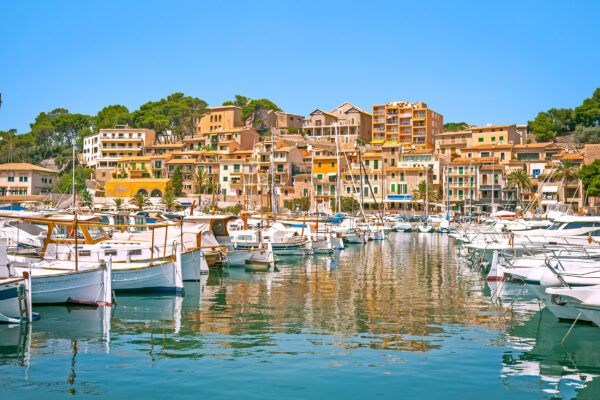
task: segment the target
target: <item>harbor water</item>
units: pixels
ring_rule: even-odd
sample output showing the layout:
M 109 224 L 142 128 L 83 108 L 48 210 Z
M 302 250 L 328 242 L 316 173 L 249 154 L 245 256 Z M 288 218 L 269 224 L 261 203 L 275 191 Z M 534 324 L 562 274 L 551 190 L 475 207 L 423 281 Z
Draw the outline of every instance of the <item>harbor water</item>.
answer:
M 442 234 L 391 233 L 387 240 L 352 246 L 332 255 L 318 255 L 295 258 L 281 257 L 276 273 L 246 273 L 242 267 L 213 270 L 199 282 L 185 282 L 185 297 L 149 294 L 119 295 L 113 309 L 63 306 L 35 307 L 42 317 L 30 326 L 0 326 L 0 398 L 28 399 L 77 397 L 84 398 L 249 398 L 271 399 L 290 398 L 512 398 L 600 398 L 600 329 L 591 325 L 577 324 L 562 345 L 561 341 L 572 324 L 559 321 L 527 293 L 526 287 L 512 284 L 489 288 L 482 270 L 459 258 L 453 240 Z

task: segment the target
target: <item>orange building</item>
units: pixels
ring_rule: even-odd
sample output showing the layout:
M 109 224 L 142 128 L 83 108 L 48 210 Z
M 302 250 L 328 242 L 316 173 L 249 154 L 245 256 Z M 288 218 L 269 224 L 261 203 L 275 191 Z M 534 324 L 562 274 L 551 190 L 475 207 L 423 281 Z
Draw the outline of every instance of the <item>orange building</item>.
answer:
M 443 131 L 443 116 L 428 108 L 426 104 L 421 102 L 412 103 L 404 101 L 400 101 L 379 105 L 372 106 L 372 122 L 373 126 L 371 143 L 376 144 L 382 144 L 388 142 L 400 143 L 404 147 L 434 148 L 434 138 Z

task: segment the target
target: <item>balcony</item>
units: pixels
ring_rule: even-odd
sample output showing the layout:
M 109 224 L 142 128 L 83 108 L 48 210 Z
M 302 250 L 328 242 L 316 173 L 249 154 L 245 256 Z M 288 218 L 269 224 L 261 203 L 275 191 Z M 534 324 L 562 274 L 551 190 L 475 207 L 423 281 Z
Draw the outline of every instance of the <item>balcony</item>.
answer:
M 385 123 L 385 118 L 381 117 L 376 117 L 378 118 L 374 118 L 373 121 L 375 123 Z
M 396 118 L 391 118 L 389 116 L 386 122 L 389 125 L 397 125 L 399 120 Z
M 398 116 L 401 118 L 412 118 L 412 113 L 408 112 L 408 113 L 405 112 L 401 114 Z
M 399 136 L 397 135 L 388 135 L 386 139 L 388 141 L 394 142 L 398 142 L 399 140 Z
M 409 119 L 402 119 L 400 124 L 403 126 L 410 126 L 411 124 L 411 120 Z
M 378 109 L 374 109 L 373 112 L 374 115 L 381 115 L 385 114 L 385 110 L 384 108 L 380 108 Z
M 373 140 L 385 140 L 385 135 L 375 135 L 373 138 Z

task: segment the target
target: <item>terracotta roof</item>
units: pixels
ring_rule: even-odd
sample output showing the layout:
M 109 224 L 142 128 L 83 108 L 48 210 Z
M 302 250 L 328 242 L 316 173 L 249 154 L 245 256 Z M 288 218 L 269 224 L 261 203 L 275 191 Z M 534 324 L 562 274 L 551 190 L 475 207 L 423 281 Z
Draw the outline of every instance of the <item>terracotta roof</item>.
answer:
M 168 164 L 195 164 L 197 161 L 197 159 L 173 159 L 166 162 Z
M 541 142 L 543 143 L 538 143 L 520 144 L 514 145 L 515 149 L 537 149 L 535 148 L 558 147 L 552 142 Z
M 476 130 L 481 129 L 490 129 L 501 128 L 505 128 L 515 126 L 516 128 L 516 124 L 509 124 L 505 125 L 501 125 L 489 126 L 485 126 L 473 127 L 472 129 L 474 133 L 478 133 L 474 131 Z
M 155 144 L 147 146 L 145 147 L 150 148 L 180 148 L 184 146 L 184 144 L 182 143 L 176 143 L 174 144 Z
M 404 171 L 413 172 L 420 172 L 424 171 L 428 169 L 427 167 L 405 167 L 407 168 L 401 167 L 391 167 L 386 169 L 383 171 L 387 173 L 396 172 L 406 172 Z
M 55 173 L 59 173 L 56 171 L 52 170 L 39 166 L 27 163 L 9 163 L 5 164 L 0 164 L 0 170 L 15 170 L 19 171 L 26 170 L 33 170 L 41 172 Z
M 127 157 L 123 157 L 118 161 L 150 161 L 150 156 L 128 156 Z
M 475 150 L 496 150 L 511 149 L 516 145 L 510 144 L 495 145 L 491 144 L 486 144 L 482 145 L 478 145 L 467 147 L 462 149 L 462 151 Z

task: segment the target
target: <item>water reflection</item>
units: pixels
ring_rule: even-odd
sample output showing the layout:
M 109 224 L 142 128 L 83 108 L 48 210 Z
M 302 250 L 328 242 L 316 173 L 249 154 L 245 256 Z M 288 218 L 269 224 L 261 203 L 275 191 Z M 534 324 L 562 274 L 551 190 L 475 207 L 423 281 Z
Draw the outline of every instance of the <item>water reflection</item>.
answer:
M 369 368 L 381 367 L 412 380 L 427 378 L 429 384 L 451 372 L 483 382 L 479 390 L 511 390 L 524 393 L 535 392 L 564 396 L 596 392 L 600 360 L 596 351 L 600 330 L 592 326 L 576 326 L 563 349 L 559 344 L 570 325 L 559 322 L 549 313 L 539 311 L 541 305 L 520 285 L 487 286 L 480 270 L 458 259 L 454 243 L 442 235 L 408 234 L 398 233 L 385 242 L 371 242 L 364 246 L 350 246 L 332 256 L 311 256 L 298 259 L 282 257 L 276 273 L 250 273 L 239 267 L 213 271 L 200 282 L 185 282 L 185 297 L 153 295 L 119 295 L 117 305 L 111 309 L 48 307 L 41 309 L 42 319 L 35 322 L 31 333 L 25 328 L 0 326 L 0 374 L 7 377 L 0 385 L 0 390 L 16 390 L 25 378 L 28 385 L 39 388 L 51 386 L 58 392 L 106 394 L 106 383 L 127 385 L 136 379 L 155 380 L 167 388 L 183 379 L 170 373 L 177 371 L 190 379 L 201 366 L 219 367 L 224 360 L 241 363 L 249 375 L 260 372 L 261 363 L 283 363 L 295 374 L 294 379 L 309 378 L 299 365 L 325 365 L 324 377 L 329 369 L 352 365 L 358 375 L 365 375 Z M 211 379 L 234 382 L 241 377 L 227 370 Z M 407 372 L 426 364 L 430 358 L 438 360 L 416 376 Z M 488 368 L 491 375 L 485 380 L 476 374 Z M 128 376 L 129 381 L 119 379 L 121 372 Z M 403 363 L 412 363 L 410 368 L 401 368 Z

